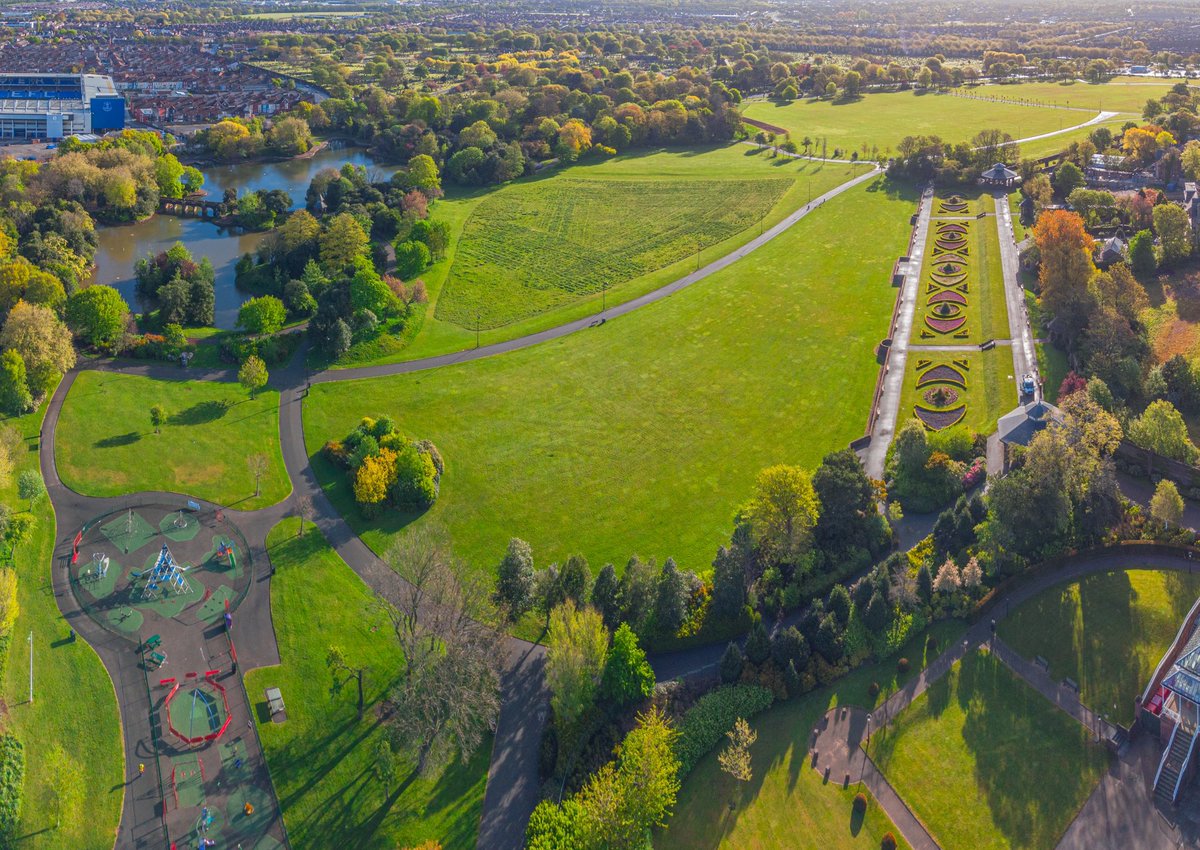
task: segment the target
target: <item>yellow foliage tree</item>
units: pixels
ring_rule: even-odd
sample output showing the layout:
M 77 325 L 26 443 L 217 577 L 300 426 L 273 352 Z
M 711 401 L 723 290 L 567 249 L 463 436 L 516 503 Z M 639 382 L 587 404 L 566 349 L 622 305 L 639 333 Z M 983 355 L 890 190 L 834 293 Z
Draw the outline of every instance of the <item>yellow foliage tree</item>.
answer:
M 356 501 L 361 505 L 374 505 L 383 501 L 387 496 L 388 490 L 395 480 L 397 471 L 397 453 L 389 449 L 380 449 L 379 453 L 364 459 L 355 476 L 354 487 Z
M 17 589 L 18 581 L 16 572 L 11 569 L 0 569 L 0 635 L 6 635 L 11 632 L 19 613 L 19 605 L 17 595 Z

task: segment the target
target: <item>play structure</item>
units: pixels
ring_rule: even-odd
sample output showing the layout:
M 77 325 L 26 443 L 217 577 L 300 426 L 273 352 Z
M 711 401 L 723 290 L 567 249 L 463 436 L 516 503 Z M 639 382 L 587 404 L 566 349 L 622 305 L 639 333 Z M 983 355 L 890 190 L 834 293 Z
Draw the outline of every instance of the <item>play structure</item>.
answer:
M 237 567 L 235 551 L 231 545 L 226 541 L 221 541 L 218 547 L 216 555 L 218 559 L 226 559 L 230 568 L 235 571 Z
M 89 566 L 82 571 L 79 577 L 80 581 L 85 582 L 90 582 L 103 580 L 107 577 L 110 563 L 109 557 L 102 552 L 95 552 L 92 556 L 92 560 Z
M 168 590 L 173 591 L 178 594 L 186 594 L 191 592 L 191 587 L 184 575 L 186 568 L 175 561 L 166 543 L 164 543 L 155 564 L 149 573 L 147 584 L 142 592 L 142 599 L 151 599 L 160 595 L 165 596 Z
M 208 669 L 201 678 L 196 672 L 190 672 L 185 675 L 183 683 L 173 677 L 160 680 L 160 686 L 171 688 L 163 704 L 169 731 L 180 741 L 190 746 L 200 746 L 216 740 L 226 733 L 231 720 L 228 698 L 224 687 L 216 679 L 220 671 Z M 189 693 L 180 698 L 181 684 L 187 684 Z

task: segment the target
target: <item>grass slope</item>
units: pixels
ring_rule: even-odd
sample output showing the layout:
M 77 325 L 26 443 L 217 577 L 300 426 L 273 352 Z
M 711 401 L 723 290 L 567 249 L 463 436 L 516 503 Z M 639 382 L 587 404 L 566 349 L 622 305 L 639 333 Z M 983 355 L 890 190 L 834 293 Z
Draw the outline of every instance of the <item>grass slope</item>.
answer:
M 94 850 L 111 850 L 120 818 L 126 779 L 120 719 L 113 685 L 97 654 L 83 640 L 67 641 L 70 625 L 61 615 L 50 587 L 56 525 L 49 499 L 41 499 L 35 507 L 36 524 L 31 541 L 15 551 L 20 611 L 6 655 L 3 692 L 5 707 L 2 726 L 12 729 L 25 746 L 26 770 L 19 846 L 28 850 L 55 850 L 66 847 Z M 55 812 L 47 762 L 49 750 L 59 743 L 78 766 L 86 790 L 78 821 L 55 828 Z M 17 469 L 37 469 L 38 436 L 45 406 L 31 415 L 5 421 L 23 432 L 29 451 Z M 35 690 L 33 703 L 28 702 L 30 648 L 27 638 L 33 632 Z M 24 507 L 11 484 L 0 490 L 0 497 L 6 504 Z
M 986 651 L 970 654 L 909 707 L 892 726 L 871 737 L 871 753 L 881 771 L 943 848 L 1052 850 L 1106 768 L 1106 752 L 1089 743 L 1088 731 L 1020 680 Z
M 1080 698 L 1085 704 L 1127 726 L 1134 719 L 1133 701 L 1143 690 L 1200 591 L 1200 577 L 1171 571 L 1133 570 L 1094 574 L 1077 582 L 1048 589 L 1012 612 L 998 627 L 1001 638 L 1028 659 L 1041 655 L 1050 662 L 1050 674 L 1057 680 L 1068 676 L 1080 684 Z
M 681 181 L 674 179 L 610 180 L 564 178 L 525 185 L 494 194 L 479 204 L 465 226 L 447 284 L 437 304 L 436 317 L 464 327 L 496 327 L 533 316 L 694 255 L 700 249 L 722 241 L 758 222 L 791 186 L 792 178 Z
M 851 151 L 862 151 L 863 146 L 876 147 L 882 152 L 893 151 L 904 136 L 936 135 L 949 142 L 965 141 L 983 128 L 996 128 L 1009 132 L 1015 139 L 1061 129 L 1060 119 L 1068 122 L 1066 127 L 1092 117 L 1083 113 L 974 99 L 936 93 L 908 92 L 870 93 L 855 101 L 801 100 L 787 104 L 761 100 L 752 101 L 742 110 L 745 117 L 789 130 L 797 144 L 805 137 L 827 140 L 828 152 L 840 147 L 846 156 Z
M 263 703 L 265 688 L 280 687 L 286 701 L 288 718 L 282 725 L 265 720 L 262 704 L 255 716 L 292 845 L 297 848 L 353 847 L 362 850 L 390 850 L 436 839 L 447 850 L 469 850 L 475 847 L 490 752 L 490 738 L 466 765 L 455 761 L 439 775 L 418 778 L 402 767 L 396 784 L 388 794 L 373 774 L 373 748 L 384 732 L 377 718 L 379 704 L 402 667 L 402 656 L 388 626 L 367 614 L 374 595 L 328 545 L 320 533 L 309 524 L 303 537 L 297 537 L 297 521 L 289 518 L 270 531 L 267 546 L 276 573 L 271 582 L 272 618 L 279 646 L 281 665 L 247 672 L 245 684 L 253 702 Z M 365 718 L 357 719 L 353 681 L 336 690 L 325 659 L 329 646 L 340 647 L 351 664 L 367 666 Z
M 163 490 L 180 492 L 240 509 L 253 509 L 275 504 L 291 492 L 278 441 L 278 393 L 264 390 L 250 399 L 239 384 L 203 381 L 163 380 L 94 371 L 80 372 L 64 403 L 57 431 L 56 454 L 59 473 L 67 486 L 85 495 L 112 496 L 144 490 Z M 246 459 L 255 453 L 266 453 L 269 472 L 261 480 L 262 495 L 254 497 L 255 483 Z M 148 412 L 155 403 L 163 405 L 171 417 L 160 433 L 155 435 Z
M 552 187 L 557 180 L 622 182 L 655 180 L 687 186 L 711 180 L 768 180 L 767 185 L 784 177 L 791 180 L 790 187 L 760 221 L 767 229 L 811 199 L 863 172 L 864 166 L 806 162 L 784 157 L 773 157 L 744 145 L 732 144 L 698 151 L 656 151 L 624 155 L 610 160 L 577 164 L 565 170 L 553 170 L 492 190 L 454 190 L 430 209 L 433 217 L 446 221 L 452 234 L 446 258 L 423 272 L 429 298 L 424 311 L 401 337 L 387 336 L 356 346 L 334 366 L 338 368 L 424 358 L 510 339 L 597 313 L 605 301 L 609 307 L 631 299 L 694 271 L 698 260 L 701 266 L 731 252 L 759 234 L 759 219 L 750 219 L 748 227 L 701 250 L 698 258 L 689 253 L 674 262 L 625 281 L 613 283 L 604 295 L 598 289 L 541 314 L 492 329 L 485 327 L 477 335 L 474 315 L 466 315 L 465 326 L 440 319 L 438 307 L 450 273 L 465 242 L 460 238 L 475 209 L 484 203 L 503 206 L 510 195 L 519 196 L 540 186 Z M 647 223 L 636 207 L 622 211 L 634 222 Z M 681 242 L 692 252 L 695 244 L 685 231 Z M 537 268 L 547 271 L 545 262 Z
M 760 736 L 752 751 L 753 778 L 741 792 L 717 764 L 718 748 L 702 759 L 682 787 L 675 813 L 665 832 L 654 840 L 657 850 L 714 850 L 718 848 L 792 848 L 796 850 L 824 850 L 830 848 L 878 850 L 883 834 L 890 831 L 907 847 L 885 813 L 871 799 L 865 819 L 852 818 L 852 801 L 858 786 L 843 790 L 836 781 L 827 784 L 809 762 L 810 731 L 829 709 L 849 705 L 871 709 L 927 665 L 939 653 L 937 647 L 926 653 L 926 633 L 937 636 L 937 646 L 943 648 L 962 634 L 961 624 L 943 621 L 910 641 L 897 656 L 909 658 L 911 665 L 906 675 L 897 673 L 894 659 L 860 668 L 832 685 L 795 700 L 779 703 L 750 722 Z M 867 692 L 871 682 L 877 682 L 883 691 L 873 701 Z
M 596 568 L 609 560 L 621 567 L 633 552 L 662 559 L 673 554 L 684 568 L 705 570 L 730 531 L 734 509 L 748 497 L 759 469 L 777 462 L 815 467 L 823 456 L 862 434 L 878 368 L 873 349 L 886 332 L 895 290 L 888 284 L 895 257 L 904 250 L 914 199 L 889 194 L 882 180 L 850 190 L 748 257 L 672 297 L 596 328 L 500 357 L 385 379 L 314 385 L 304 415 L 307 449 L 315 456 L 326 439 L 341 438 L 363 416 L 390 413 L 405 434 L 433 439 L 447 462 L 439 501 L 423 520 L 446 524 L 458 553 L 482 569 L 496 563 L 512 535 L 528 539 L 540 564 L 581 551 Z M 333 500 L 368 544 L 380 553 L 411 518 L 393 515 L 371 523 L 361 520 L 343 475 L 316 455 L 313 466 Z

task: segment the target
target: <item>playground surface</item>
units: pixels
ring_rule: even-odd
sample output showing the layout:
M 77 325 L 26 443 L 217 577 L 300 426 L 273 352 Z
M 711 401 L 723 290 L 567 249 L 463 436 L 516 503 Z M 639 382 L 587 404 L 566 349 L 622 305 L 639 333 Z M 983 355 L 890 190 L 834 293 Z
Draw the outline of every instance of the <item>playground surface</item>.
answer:
M 132 505 L 91 518 L 74 536 L 66 565 L 73 596 L 87 616 L 120 640 L 140 668 L 150 722 L 136 749 L 138 760 L 133 777 L 134 793 L 154 796 L 172 850 L 236 847 L 270 850 L 286 846 L 268 772 L 252 723 L 249 702 L 237 669 L 236 611 L 250 589 L 254 571 L 249 547 L 240 529 L 219 509 L 180 498 L 181 504 L 151 503 Z

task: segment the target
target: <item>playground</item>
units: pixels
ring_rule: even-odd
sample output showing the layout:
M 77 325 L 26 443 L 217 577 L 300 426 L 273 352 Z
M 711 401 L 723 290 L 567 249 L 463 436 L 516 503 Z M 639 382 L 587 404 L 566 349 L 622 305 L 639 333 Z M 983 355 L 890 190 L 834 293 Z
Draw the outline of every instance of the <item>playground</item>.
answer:
M 87 615 L 108 631 L 125 639 L 143 674 L 151 717 L 149 734 L 139 742 L 138 782 L 147 782 L 160 796 L 162 819 L 173 850 L 234 847 L 270 849 L 284 847 L 267 770 L 253 736 L 249 703 L 239 677 L 234 626 L 237 608 L 247 595 L 254 575 L 248 546 L 240 529 L 220 510 L 189 500 L 181 505 L 154 503 L 133 505 L 92 518 L 74 535 L 68 560 L 71 590 Z
M 218 511 L 201 512 L 193 501 L 194 508 L 159 505 L 136 506 L 93 519 L 76 535 L 71 567 L 71 586 L 82 608 L 103 627 L 139 644 L 162 632 L 168 620 L 184 625 L 221 625 L 225 614 L 232 611 L 248 591 L 250 578 L 243 534 Z M 168 662 L 170 646 L 153 645 L 151 664 L 156 668 Z

